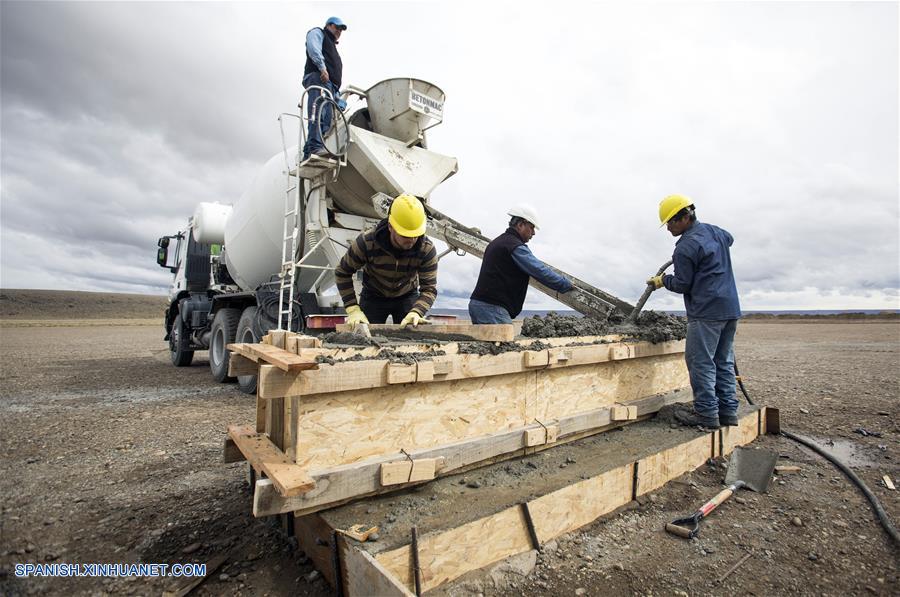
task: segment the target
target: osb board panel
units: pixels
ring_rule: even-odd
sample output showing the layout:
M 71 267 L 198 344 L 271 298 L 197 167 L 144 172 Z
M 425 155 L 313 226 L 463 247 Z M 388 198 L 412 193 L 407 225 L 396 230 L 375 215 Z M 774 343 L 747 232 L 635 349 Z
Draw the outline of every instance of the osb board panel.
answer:
M 473 438 L 492 435 L 527 425 L 538 419 L 544 421 L 567 417 L 613 404 L 671 391 L 686 386 L 688 382 L 682 356 L 673 354 L 574 367 L 556 370 L 542 369 L 514 374 L 463 379 L 425 384 L 415 384 L 304 396 L 296 403 L 299 430 L 294 439 L 296 463 L 311 471 L 354 462 L 378 455 L 425 449 Z
M 659 356 L 608 362 L 600 364 L 545 370 L 537 378 L 536 400 L 531 418 L 548 421 L 599 408 L 610 406 L 617 402 L 624 403 L 648 396 L 669 392 L 690 385 L 683 354 L 669 354 Z M 567 391 L 558 391 L 563 383 Z
M 435 384 L 417 384 L 302 397 L 299 407 L 299 430 L 296 440 L 296 460 L 302 467 L 312 470 L 359 461 L 369 457 L 406 450 L 429 448 L 468 438 L 490 435 L 526 425 L 525 404 L 535 391 L 534 372 L 522 374 L 459 380 Z
M 381 597 L 411 597 L 415 595 L 405 587 L 372 556 L 353 545 L 353 541 L 341 536 L 339 543 L 341 550 L 341 563 L 343 582 L 343 594 L 349 597 L 366 597 L 374 595 Z
M 736 427 L 723 427 L 720 431 L 722 435 L 722 456 L 727 455 L 731 453 L 736 446 L 748 444 L 756 438 L 758 434 L 759 416 L 758 411 L 739 418 L 739 425 Z
M 641 495 L 654 490 L 662 486 L 670 480 L 695 469 L 703 464 L 712 454 L 711 433 L 701 435 L 690 441 L 642 459 L 638 463 L 638 477 L 637 494 Z
M 538 538 L 540 543 L 589 524 L 597 518 L 629 502 L 632 495 L 633 465 L 628 464 L 548 494 L 529 502 L 529 508 Z
M 451 530 L 418 537 L 418 544 L 422 591 L 434 588 L 465 573 L 530 549 L 531 544 L 523 514 L 519 506 L 515 506 L 485 519 L 477 520 Z M 406 546 L 387 552 L 378 554 L 375 559 L 389 572 L 412 590 L 414 586 L 410 548 Z

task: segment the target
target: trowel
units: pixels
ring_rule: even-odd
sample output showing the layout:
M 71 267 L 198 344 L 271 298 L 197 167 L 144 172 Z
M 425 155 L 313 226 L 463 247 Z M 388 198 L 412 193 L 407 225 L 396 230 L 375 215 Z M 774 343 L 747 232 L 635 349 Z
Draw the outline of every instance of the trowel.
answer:
M 691 539 L 698 535 L 700 528 L 700 521 L 704 518 L 741 488 L 746 488 L 759 493 L 765 493 L 771 481 L 777 457 L 775 453 L 763 450 L 745 449 L 737 447 L 731 454 L 725 480 L 728 487 L 720 492 L 689 517 L 681 518 L 665 525 L 665 531 L 687 539 Z

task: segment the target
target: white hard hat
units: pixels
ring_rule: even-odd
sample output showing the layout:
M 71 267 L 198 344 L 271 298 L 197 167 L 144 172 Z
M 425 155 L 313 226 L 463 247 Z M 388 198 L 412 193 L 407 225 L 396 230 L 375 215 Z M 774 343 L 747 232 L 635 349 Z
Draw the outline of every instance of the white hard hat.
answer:
M 535 229 L 540 229 L 539 217 L 535 208 L 529 204 L 521 203 L 509 208 L 508 215 L 522 218 L 528 221 L 534 225 Z

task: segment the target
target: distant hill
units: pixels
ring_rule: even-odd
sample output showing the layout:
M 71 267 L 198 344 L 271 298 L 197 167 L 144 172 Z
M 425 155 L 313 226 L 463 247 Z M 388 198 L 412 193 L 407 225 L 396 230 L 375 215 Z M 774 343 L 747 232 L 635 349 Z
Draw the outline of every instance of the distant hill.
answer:
M 0 289 L 0 319 L 20 320 L 67 319 L 162 319 L 168 303 L 166 296 L 93 292 L 14 289 Z
M 167 297 L 160 295 L 149 295 L 93 292 L 19 289 L 0 289 L 0 320 L 50 320 L 63 319 L 67 320 L 116 319 L 162 319 L 168 303 Z M 855 320 L 900 319 L 900 312 L 866 310 L 868 311 L 799 310 L 795 311 L 744 311 L 745 319 L 753 321 L 814 320 Z M 461 319 L 468 319 L 468 310 L 435 308 L 433 313 L 455 315 Z M 547 311 L 524 311 L 520 318 L 536 315 L 546 315 Z M 559 315 L 578 315 L 572 310 L 555 310 Z M 683 315 L 684 311 L 672 311 L 673 315 Z

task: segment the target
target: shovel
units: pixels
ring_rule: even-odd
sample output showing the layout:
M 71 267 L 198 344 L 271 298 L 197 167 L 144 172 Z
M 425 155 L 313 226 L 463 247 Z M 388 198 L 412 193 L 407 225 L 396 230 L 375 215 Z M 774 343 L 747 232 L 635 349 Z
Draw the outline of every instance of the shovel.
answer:
M 725 482 L 729 486 L 720 492 L 689 517 L 681 518 L 666 524 L 665 531 L 687 539 L 692 539 L 699 533 L 701 520 L 706 517 L 715 509 L 735 493 L 738 489 L 745 488 L 761 493 L 766 493 L 772 477 L 777 458 L 776 454 L 768 451 L 736 448 L 731 455 L 726 475 Z

